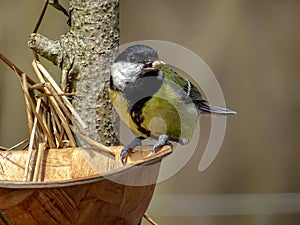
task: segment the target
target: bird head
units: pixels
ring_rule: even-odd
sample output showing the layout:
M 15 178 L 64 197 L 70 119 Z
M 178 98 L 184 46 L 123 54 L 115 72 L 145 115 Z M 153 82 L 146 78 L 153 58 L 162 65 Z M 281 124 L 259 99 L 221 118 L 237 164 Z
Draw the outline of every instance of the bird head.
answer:
M 159 60 L 157 52 L 153 49 L 145 45 L 134 45 L 129 47 L 119 54 L 115 60 L 111 67 L 111 87 L 120 91 L 123 91 L 127 86 L 135 83 L 138 79 L 148 77 L 155 77 L 159 79 L 163 79 L 163 74 L 159 70 L 165 63 Z

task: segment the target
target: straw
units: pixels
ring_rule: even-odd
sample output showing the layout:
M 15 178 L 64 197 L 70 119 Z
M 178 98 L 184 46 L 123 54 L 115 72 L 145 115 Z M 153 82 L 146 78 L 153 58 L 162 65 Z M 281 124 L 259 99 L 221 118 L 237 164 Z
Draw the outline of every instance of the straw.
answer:
M 30 133 L 32 132 L 33 122 L 32 113 L 30 105 L 28 100 L 26 96 L 27 95 L 29 95 L 29 92 L 27 88 L 27 81 L 28 83 L 26 75 L 23 73 L 21 77 L 21 83 L 23 84 L 21 84 L 24 88 L 24 95 L 26 108 L 27 120 L 27 121 L 29 132 Z
M 155 225 L 159 225 L 146 213 L 145 212 L 143 216 L 150 224 Z
M 37 117 L 35 117 L 33 125 L 33 128 L 30 137 L 29 145 L 28 150 L 28 155 L 26 161 L 24 174 L 23 181 L 27 181 L 27 179 L 29 168 L 31 158 L 33 151 L 33 144 L 35 136 L 35 132 L 37 124 Z M 40 109 L 41 101 L 41 99 L 38 99 L 37 102 L 36 112 L 38 113 Z
M 63 94 L 63 92 L 51 76 L 48 72 L 38 61 L 34 60 L 33 63 L 33 64 L 37 64 L 36 65 L 41 72 L 51 84 L 55 90 L 58 94 Z M 88 128 L 87 127 L 87 126 L 83 121 L 76 111 L 75 110 L 70 102 L 67 98 L 66 96 L 62 96 L 62 100 L 63 100 L 65 104 L 71 112 L 72 114 L 78 122 L 82 127 L 84 129 Z
M 36 163 L 34 171 L 33 181 L 36 182 L 38 181 L 38 178 L 42 162 L 44 153 L 45 145 L 47 143 L 39 143 L 39 145 L 37 157 Z
M 73 132 L 80 138 L 90 145 L 110 154 L 114 156 L 115 156 L 115 154 L 111 149 L 104 145 L 88 137 L 81 133 L 72 126 L 70 126 Z
M 28 89 L 22 85 L 21 86 L 22 88 L 26 98 L 28 101 L 30 107 L 41 127 L 43 132 L 47 139 L 51 148 L 55 148 L 55 144 L 53 138 L 46 125 L 47 124 L 44 124 L 42 117 L 35 111 L 35 107 L 33 102 L 31 98 L 26 90 Z
M 22 141 L 7 149 L 7 150 L 11 151 L 10 150 L 18 149 L 17 148 L 26 143 L 30 140 L 28 139 L 26 139 Z
M 68 125 L 66 118 L 63 113 L 56 100 L 58 100 L 60 103 L 60 99 L 59 98 L 53 90 L 53 88 L 47 83 L 45 83 L 43 76 L 37 66 L 38 65 L 37 61 L 33 61 L 32 65 L 41 83 L 44 83 L 44 89 L 46 94 L 50 94 L 50 96 L 48 97 L 50 101 L 50 103 L 60 120 L 62 125 L 65 130 L 70 142 L 70 146 L 72 147 L 76 147 L 76 142 Z M 51 90 L 53 92 L 50 92 L 50 88 Z M 54 97 L 55 94 L 56 99 Z M 62 103 L 61 106 L 62 104 L 64 108 L 64 106 Z M 68 110 L 64 111 L 67 112 L 67 111 Z

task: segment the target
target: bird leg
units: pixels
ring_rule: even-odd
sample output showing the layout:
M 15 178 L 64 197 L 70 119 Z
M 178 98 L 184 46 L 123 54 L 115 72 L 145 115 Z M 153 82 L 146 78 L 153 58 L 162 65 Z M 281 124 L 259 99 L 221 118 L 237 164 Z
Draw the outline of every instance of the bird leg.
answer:
M 182 144 L 180 145 L 184 145 L 188 143 L 188 140 L 186 139 L 181 139 L 173 137 L 163 134 L 158 137 L 154 135 L 150 135 L 150 137 L 158 141 L 154 144 L 152 151 L 152 154 L 154 154 L 159 151 L 160 148 L 165 145 L 169 145 L 172 149 L 173 148 L 173 144 L 169 141 L 173 141 Z M 141 146 L 142 144 L 142 140 L 146 139 L 146 138 L 142 136 L 137 136 L 139 137 L 136 137 L 127 145 L 123 148 L 120 154 L 120 157 L 121 161 L 123 164 L 124 166 L 126 163 L 126 159 L 130 151 L 137 146 Z
M 172 148 L 173 148 L 173 144 L 170 141 L 176 142 L 182 145 L 184 145 L 188 143 L 189 141 L 188 139 L 182 138 L 184 139 L 172 137 L 167 135 L 160 135 L 159 137 L 152 135 L 151 134 L 151 138 L 153 138 L 157 140 L 157 141 L 154 146 L 152 150 L 152 153 L 155 154 L 159 149 L 160 148 L 164 145 L 168 145 Z
M 137 146 L 141 146 L 142 144 L 142 140 L 146 139 L 144 138 L 146 137 L 139 136 L 137 137 L 135 137 L 129 144 L 124 147 L 126 148 L 123 148 L 120 154 L 120 158 L 122 163 L 124 164 L 122 165 L 125 165 L 127 156 L 130 151 Z

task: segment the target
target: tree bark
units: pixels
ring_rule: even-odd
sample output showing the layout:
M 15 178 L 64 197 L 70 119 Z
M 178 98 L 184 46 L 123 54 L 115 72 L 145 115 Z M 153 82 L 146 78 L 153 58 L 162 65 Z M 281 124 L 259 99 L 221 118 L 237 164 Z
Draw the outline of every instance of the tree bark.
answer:
M 68 85 L 68 92 L 74 91 L 75 95 L 72 100 L 72 104 L 87 126 L 85 130 L 85 135 L 93 139 L 106 145 L 114 145 L 118 144 L 115 123 L 117 117 L 114 111 L 108 95 L 109 80 L 110 74 L 110 66 L 119 44 L 119 0 L 70 0 L 69 14 L 70 30 L 58 40 L 51 40 L 39 34 L 34 33 L 30 35 L 29 47 L 61 68 L 67 71 Z M 88 145 L 85 143 L 81 142 L 82 147 Z

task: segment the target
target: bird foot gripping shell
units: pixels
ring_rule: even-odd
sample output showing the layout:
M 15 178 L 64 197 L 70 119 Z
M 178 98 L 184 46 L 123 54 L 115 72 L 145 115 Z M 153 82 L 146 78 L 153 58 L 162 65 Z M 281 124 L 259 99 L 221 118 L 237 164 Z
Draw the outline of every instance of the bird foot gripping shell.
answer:
M 120 157 L 121 161 L 123 164 L 124 166 L 126 163 L 126 159 L 130 151 L 137 146 L 143 145 L 142 144 L 142 140 L 146 139 L 145 138 L 141 136 L 137 137 L 135 137 L 130 143 L 123 148 L 120 154 Z
M 173 148 L 173 144 L 172 143 L 167 140 L 169 140 L 169 136 L 167 135 L 160 135 L 157 142 L 155 144 L 152 150 L 152 154 L 154 154 L 160 150 L 164 145 L 168 145 L 172 148 Z

